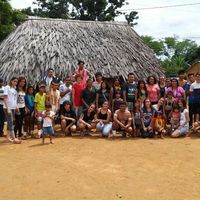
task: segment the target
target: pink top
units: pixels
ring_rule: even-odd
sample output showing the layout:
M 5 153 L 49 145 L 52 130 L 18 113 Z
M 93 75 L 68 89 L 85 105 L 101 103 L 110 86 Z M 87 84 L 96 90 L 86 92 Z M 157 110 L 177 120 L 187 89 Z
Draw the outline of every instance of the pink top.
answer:
M 146 87 L 147 87 L 148 96 L 151 102 L 158 102 L 159 95 L 158 97 L 158 95 L 160 91 L 160 86 L 159 88 L 158 84 L 148 85 L 147 83 Z
M 82 83 L 83 83 L 85 87 L 87 79 L 87 70 L 85 69 L 82 70 L 76 69 L 75 73 L 77 74 L 75 75 L 80 74 L 81 75 L 83 79 L 82 78 Z
M 173 96 L 175 99 L 177 101 L 184 97 L 184 89 L 182 87 L 178 86 L 178 87 L 174 89 L 174 88 L 170 87 L 167 89 L 167 93 L 170 89 L 173 93 Z
M 73 84 L 74 92 L 75 90 L 74 95 L 74 102 L 75 106 L 77 106 L 78 107 L 83 105 L 81 98 L 81 94 L 83 89 L 84 89 L 84 86 L 82 82 L 80 85 L 76 82 Z

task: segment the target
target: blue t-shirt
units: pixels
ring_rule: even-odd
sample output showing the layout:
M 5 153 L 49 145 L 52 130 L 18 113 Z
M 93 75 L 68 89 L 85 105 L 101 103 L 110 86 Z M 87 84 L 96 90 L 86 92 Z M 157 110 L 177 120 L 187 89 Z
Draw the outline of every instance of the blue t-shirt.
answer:
M 31 114 L 34 110 L 34 96 L 29 96 L 31 95 L 27 94 L 25 96 L 25 102 L 26 106 L 30 111 Z
M 193 94 L 190 94 L 188 98 L 188 102 L 189 104 L 193 104 L 194 102 L 194 98 Z M 185 91 L 187 92 L 191 91 L 190 90 L 191 83 L 189 81 L 185 86 Z

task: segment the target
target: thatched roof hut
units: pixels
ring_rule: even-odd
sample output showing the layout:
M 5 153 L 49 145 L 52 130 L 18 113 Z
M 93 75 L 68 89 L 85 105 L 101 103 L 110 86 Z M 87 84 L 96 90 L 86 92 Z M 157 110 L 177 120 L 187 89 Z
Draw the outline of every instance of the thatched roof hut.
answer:
M 199 73 L 200 73 L 200 61 L 193 63 L 187 70 L 187 74 L 194 73 L 194 74 Z
M 141 39 L 133 29 L 125 23 L 113 22 L 80 21 L 56 19 L 38 18 L 33 17 L 28 19 L 4 40 L 0 45 L 0 76 L 9 80 L 10 77 L 23 75 L 30 80 L 35 80 L 43 76 L 46 71 L 49 67 L 54 68 L 56 74 L 62 77 L 68 74 L 68 75 L 73 74 L 74 70 L 77 66 L 77 60 L 84 60 L 88 69 L 94 72 L 101 71 L 105 77 L 112 77 L 121 75 L 124 79 L 129 72 L 134 72 L 137 79 L 138 78 L 145 78 L 149 75 L 152 74 L 157 76 L 163 74 L 159 62 L 154 55 L 152 50 L 145 45 Z

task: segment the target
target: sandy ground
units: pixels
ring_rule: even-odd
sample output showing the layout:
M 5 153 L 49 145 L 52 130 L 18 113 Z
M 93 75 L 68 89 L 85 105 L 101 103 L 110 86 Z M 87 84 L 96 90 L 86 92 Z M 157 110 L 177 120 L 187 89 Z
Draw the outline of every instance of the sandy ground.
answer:
M 85 200 L 114 200 L 118 199 L 143 200 L 200 200 L 200 136 L 196 137 L 175 139 L 167 138 L 163 140 L 159 139 L 126 139 L 118 138 L 114 140 L 110 139 L 103 139 L 96 137 L 83 137 L 75 136 L 64 138 L 55 138 L 53 145 L 49 144 L 41 145 L 41 140 L 37 139 L 31 139 L 23 141 L 21 145 L 6 144 L 4 138 L 0 138 L 0 200 Z

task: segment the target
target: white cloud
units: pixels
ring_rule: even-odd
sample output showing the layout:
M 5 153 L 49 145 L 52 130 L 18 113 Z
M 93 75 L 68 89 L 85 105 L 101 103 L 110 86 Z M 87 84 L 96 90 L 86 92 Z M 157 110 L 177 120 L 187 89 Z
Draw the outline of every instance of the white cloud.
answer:
M 26 8 L 34 5 L 32 4 L 33 2 L 33 0 L 11 0 L 10 2 L 13 7 L 17 9 Z
M 138 34 L 143 35 L 150 35 L 156 38 L 162 38 L 168 36 L 178 35 L 182 39 L 188 38 L 195 41 L 200 45 L 200 31 L 198 28 L 198 22 L 200 19 L 200 15 L 199 8 L 200 10 L 200 5 L 196 5 L 194 6 L 190 6 L 171 8 L 156 9 L 144 10 L 138 10 L 139 14 L 138 25 L 134 28 Z M 139 8 L 154 7 L 170 5 L 185 4 L 189 1 L 179 0 L 162 0 L 164 1 L 154 0 L 150 1 L 146 0 L 128 0 L 131 4 L 127 7 L 128 9 L 133 8 Z M 193 0 L 188 3 L 199 3 L 199 0 Z M 119 20 L 123 20 L 120 17 Z

